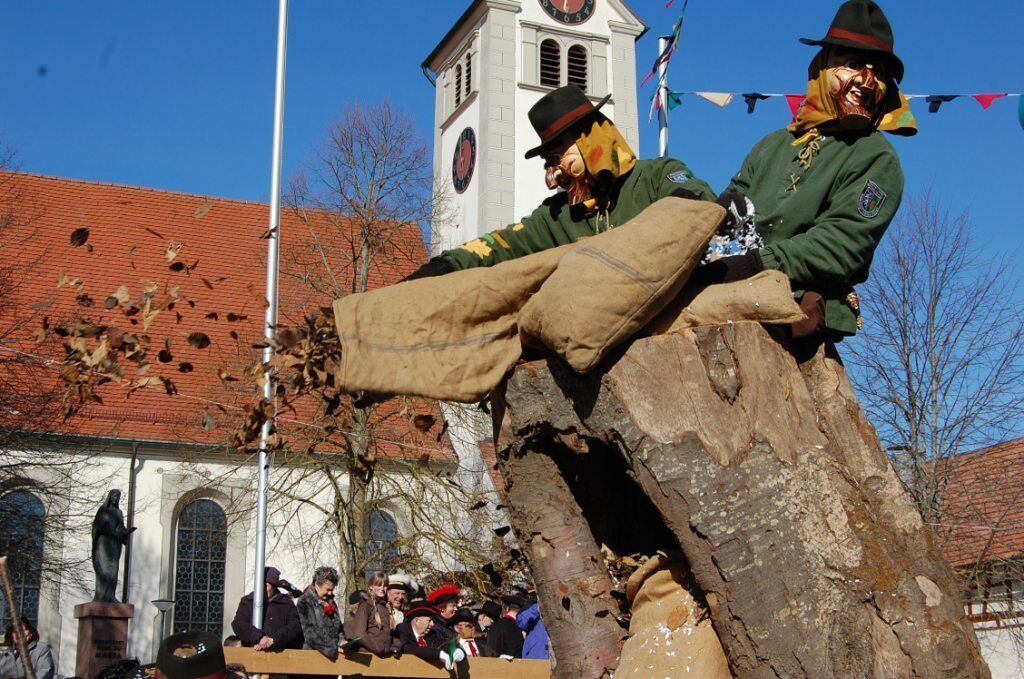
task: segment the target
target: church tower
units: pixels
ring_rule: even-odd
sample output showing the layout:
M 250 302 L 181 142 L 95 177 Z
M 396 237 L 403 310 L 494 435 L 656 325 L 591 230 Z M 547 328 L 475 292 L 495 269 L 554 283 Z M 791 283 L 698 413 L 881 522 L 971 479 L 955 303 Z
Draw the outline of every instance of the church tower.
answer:
M 612 97 L 602 110 L 614 121 L 634 150 L 639 150 L 635 42 L 648 29 L 623 0 L 474 0 L 421 65 L 435 85 L 434 169 L 452 200 L 446 207 L 447 218 L 433 225 L 435 253 L 513 223 L 536 208 L 551 193 L 544 184 L 543 162 L 540 158 L 524 159 L 525 152 L 540 143 L 526 113 L 545 93 L 565 84 L 578 84 L 595 104 L 610 92 Z

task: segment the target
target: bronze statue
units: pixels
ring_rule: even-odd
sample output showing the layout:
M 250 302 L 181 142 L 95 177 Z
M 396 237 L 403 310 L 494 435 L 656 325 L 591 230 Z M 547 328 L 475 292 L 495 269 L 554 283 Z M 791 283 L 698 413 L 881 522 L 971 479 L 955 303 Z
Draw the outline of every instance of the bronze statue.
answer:
M 108 494 L 106 502 L 98 509 L 92 527 L 92 561 L 96 579 L 94 601 L 118 603 L 115 593 L 122 549 L 134 527 L 129 530 L 125 524 L 123 514 L 119 507 L 121 491 L 113 488 Z

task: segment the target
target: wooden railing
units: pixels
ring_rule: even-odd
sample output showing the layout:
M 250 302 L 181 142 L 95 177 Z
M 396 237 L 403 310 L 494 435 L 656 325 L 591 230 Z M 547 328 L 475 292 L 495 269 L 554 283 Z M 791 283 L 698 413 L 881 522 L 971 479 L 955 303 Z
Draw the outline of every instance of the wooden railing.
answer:
M 400 658 L 380 658 L 364 652 L 350 653 L 331 661 L 320 653 L 312 650 L 290 650 L 275 652 L 258 652 L 250 648 L 224 647 L 226 663 L 243 665 L 249 674 L 317 675 L 332 676 L 360 675 L 369 679 L 377 677 L 419 679 L 446 679 L 457 676 L 461 679 L 550 679 L 550 666 L 547 660 L 508 660 L 480 657 L 468 659 L 468 670 L 463 670 L 458 674 L 447 671 L 441 666 L 410 655 L 405 655 Z

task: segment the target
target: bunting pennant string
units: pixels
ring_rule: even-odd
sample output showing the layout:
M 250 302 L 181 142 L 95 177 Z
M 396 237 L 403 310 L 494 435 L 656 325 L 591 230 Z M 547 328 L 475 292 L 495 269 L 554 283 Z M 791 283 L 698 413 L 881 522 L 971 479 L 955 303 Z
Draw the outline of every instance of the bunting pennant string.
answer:
M 794 117 L 807 95 L 796 94 L 749 92 L 740 94 L 724 92 L 692 91 L 672 91 L 667 91 L 668 109 L 671 110 L 683 104 L 684 96 L 694 95 L 723 108 L 729 105 L 737 95 L 742 97 L 747 107 L 748 114 L 754 113 L 757 103 L 770 98 L 784 98 Z M 1020 100 L 1018 112 L 1022 128 L 1024 128 L 1024 93 L 977 93 L 973 94 L 948 94 L 938 95 L 916 94 L 905 94 L 906 100 L 923 99 L 928 103 L 929 113 L 938 113 L 942 105 L 962 97 L 975 99 L 986 111 L 998 100 L 1006 98 L 1016 98 Z M 655 96 L 652 105 L 652 114 L 655 109 L 660 108 L 659 97 Z
M 679 17 L 674 26 L 669 39 L 663 51 L 657 57 L 649 72 L 642 81 L 640 86 L 643 87 L 657 72 L 660 66 L 670 60 L 677 48 L 686 9 L 689 0 L 684 0 Z
M 938 112 L 942 104 L 953 101 L 961 95 L 929 95 L 924 98 L 929 105 L 928 112 L 933 113 Z

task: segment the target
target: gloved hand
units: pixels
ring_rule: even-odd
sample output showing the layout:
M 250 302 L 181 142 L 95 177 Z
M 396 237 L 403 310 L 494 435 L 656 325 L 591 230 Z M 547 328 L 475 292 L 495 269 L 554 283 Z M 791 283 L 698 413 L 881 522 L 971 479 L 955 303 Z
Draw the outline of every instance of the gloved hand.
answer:
M 443 663 L 446 670 L 452 670 L 454 666 L 453 660 L 451 656 L 445 651 L 439 651 L 440 658 Z
M 690 276 L 686 286 L 694 286 L 705 287 L 713 284 L 733 282 L 751 277 L 764 270 L 764 266 L 758 251 L 752 250 L 744 254 L 724 257 L 697 267 Z
M 404 278 L 401 282 L 442 275 L 453 272 L 454 268 L 448 260 L 438 257 L 434 257 L 410 275 Z
M 806 291 L 798 304 L 802 311 L 807 315 L 807 319 L 793 323 L 791 327 L 791 337 L 796 339 L 823 332 L 825 328 L 825 300 L 819 293 L 812 291 Z
M 735 191 L 725 191 L 714 201 L 719 205 L 726 209 L 726 215 L 722 224 L 719 229 L 720 232 L 726 231 L 730 233 L 736 231 L 737 226 L 747 220 L 754 212 L 754 204 L 744 195 Z
M 466 657 L 465 652 L 462 648 L 456 647 L 452 655 L 452 660 L 456 663 L 462 662 Z

